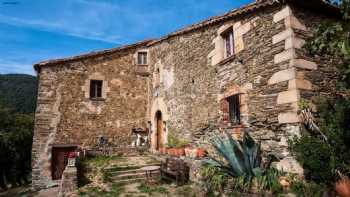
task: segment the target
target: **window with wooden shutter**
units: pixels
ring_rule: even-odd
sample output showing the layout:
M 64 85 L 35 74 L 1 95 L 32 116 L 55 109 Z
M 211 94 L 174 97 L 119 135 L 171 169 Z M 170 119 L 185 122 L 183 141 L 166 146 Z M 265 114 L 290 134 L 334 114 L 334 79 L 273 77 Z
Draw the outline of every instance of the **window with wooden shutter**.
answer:
M 236 95 L 234 95 L 227 98 L 228 103 L 229 107 L 229 119 L 231 124 L 234 125 L 240 124 L 240 105 L 240 95 L 238 94 Z
M 222 123 L 224 124 L 228 124 L 229 122 L 229 101 L 228 103 L 227 99 L 222 99 L 220 103 L 221 107 L 222 115 Z
M 234 34 L 232 28 L 229 28 L 229 29 L 221 34 L 222 37 L 224 41 L 224 46 L 225 52 L 224 57 L 227 58 L 233 55 L 234 55 Z
M 90 97 L 91 99 L 95 99 L 102 98 L 102 93 L 103 81 L 101 80 L 91 80 L 90 83 Z

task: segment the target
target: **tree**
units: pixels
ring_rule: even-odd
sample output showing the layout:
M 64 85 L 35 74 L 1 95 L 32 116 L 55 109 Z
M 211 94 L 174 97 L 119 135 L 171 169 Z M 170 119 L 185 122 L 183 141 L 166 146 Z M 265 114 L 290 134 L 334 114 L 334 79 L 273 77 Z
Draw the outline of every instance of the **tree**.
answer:
M 7 183 L 11 183 L 13 185 L 21 185 L 29 182 L 27 178 L 31 170 L 31 151 L 33 131 L 33 127 L 34 123 L 33 114 L 23 114 L 15 113 L 13 110 L 0 106 L 0 167 L 0 187 L 7 190 Z

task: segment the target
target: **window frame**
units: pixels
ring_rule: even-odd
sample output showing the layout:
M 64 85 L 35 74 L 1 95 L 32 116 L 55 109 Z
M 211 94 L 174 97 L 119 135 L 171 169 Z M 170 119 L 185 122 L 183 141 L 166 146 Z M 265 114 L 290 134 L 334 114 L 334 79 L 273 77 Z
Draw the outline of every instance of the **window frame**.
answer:
M 232 95 L 226 98 L 227 103 L 228 101 L 228 105 L 229 123 L 232 125 L 240 125 L 241 123 L 241 94 L 234 94 L 236 95 Z
M 90 87 L 89 96 L 91 100 L 99 100 L 103 99 L 103 82 L 104 84 L 103 80 L 91 79 L 90 82 Z
M 148 65 L 148 52 L 146 51 L 138 51 L 137 54 L 137 65 Z
M 225 30 L 225 31 L 221 33 L 221 36 L 223 40 L 224 50 L 224 58 L 228 58 L 234 55 L 235 53 L 234 45 L 235 47 L 234 34 L 233 27 L 231 27 Z M 228 48 L 229 48 L 231 49 L 228 50 Z M 229 51 L 229 54 L 228 52 Z

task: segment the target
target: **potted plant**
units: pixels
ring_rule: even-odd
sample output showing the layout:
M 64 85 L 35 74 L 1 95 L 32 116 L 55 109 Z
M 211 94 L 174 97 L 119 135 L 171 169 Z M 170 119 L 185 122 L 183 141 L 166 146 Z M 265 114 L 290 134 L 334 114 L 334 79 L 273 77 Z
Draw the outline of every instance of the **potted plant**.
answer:
M 159 149 L 159 153 L 162 154 L 167 154 L 167 147 L 160 147 Z
M 197 148 L 196 150 L 196 154 L 197 158 L 204 158 L 206 156 L 206 152 L 205 149 L 201 148 Z
M 171 155 L 172 156 L 176 156 L 176 149 L 174 148 L 168 147 L 167 150 L 167 154 Z
M 176 146 L 177 152 L 177 156 L 185 156 L 185 148 L 188 147 L 189 143 L 190 142 L 184 139 L 180 139 L 179 141 L 178 139 L 178 142 Z
M 70 152 L 68 155 L 68 161 L 67 166 L 71 167 L 75 167 L 76 165 L 76 157 L 78 156 L 77 152 Z
M 176 150 L 175 148 L 177 144 L 177 140 L 173 134 L 171 132 L 168 137 L 168 143 L 166 144 L 167 150 L 167 154 L 174 156 L 176 156 Z
M 190 146 L 188 146 L 184 148 L 185 151 L 185 155 L 186 157 L 195 158 L 197 154 L 196 149 Z
M 180 157 L 181 156 L 185 156 L 185 152 L 184 147 L 177 147 L 176 149 L 175 147 L 176 155 L 176 156 Z
M 340 197 L 349 197 L 350 195 L 350 180 L 347 176 L 343 175 L 338 172 L 339 173 L 341 178 L 336 182 L 335 189 L 337 193 Z
M 185 154 L 185 147 L 189 144 L 188 141 L 181 139 L 177 138 L 176 136 L 171 133 L 170 132 L 168 139 L 167 148 L 168 146 L 168 154 L 174 156 L 179 156 L 177 157 L 184 156 Z

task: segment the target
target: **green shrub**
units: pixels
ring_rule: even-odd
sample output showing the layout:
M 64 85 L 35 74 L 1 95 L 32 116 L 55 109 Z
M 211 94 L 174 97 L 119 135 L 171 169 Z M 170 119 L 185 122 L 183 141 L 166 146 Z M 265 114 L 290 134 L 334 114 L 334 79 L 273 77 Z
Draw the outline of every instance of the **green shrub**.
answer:
M 324 192 L 328 191 L 327 190 L 327 186 L 326 186 L 322 184 L 317 184 L 313 182 L 308 183 L 300 181 L 293 181 L 291 186 L 291 190 L 296 196 L 301 197 L 322 197 Z
M 330 146 L 320 139 L 308 135 L 304 135 L 299 139 L 294 139 L 292 146 L 291 144 L 291 149 L 295 152 L 297 160 L 302 164 L 305 169 L 305 174 L 307 178 L 316 182 L 317 183 L 331 183 L 334 179 L 335 161 L 333 149 Z

